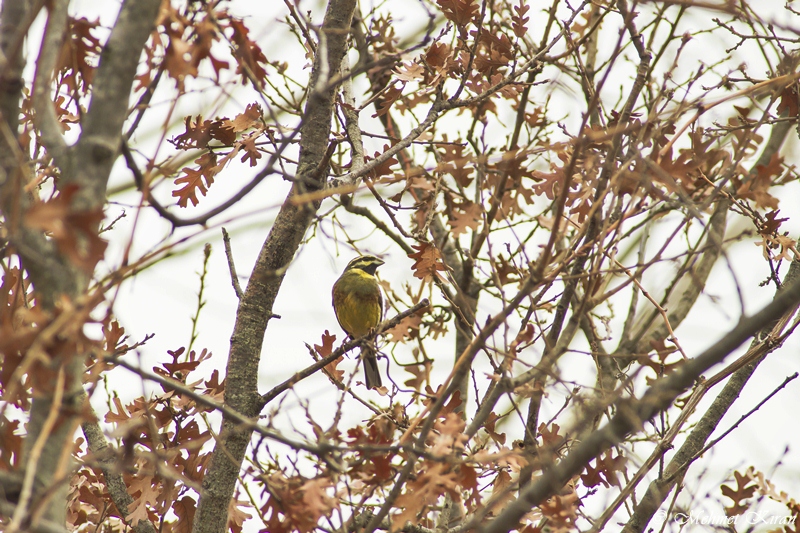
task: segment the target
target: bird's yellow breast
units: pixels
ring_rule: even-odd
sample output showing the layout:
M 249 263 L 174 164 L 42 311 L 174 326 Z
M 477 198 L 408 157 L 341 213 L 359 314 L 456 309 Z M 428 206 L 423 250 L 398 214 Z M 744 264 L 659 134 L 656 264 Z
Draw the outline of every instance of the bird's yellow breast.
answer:
M 333 286 L 333 304 L 337 318 L 341 326 L 351 337 L 358 338 L 366 334 L 380 323 L 382 316 L 382 296 L 376 278 L 360 270 L 346 271 Z

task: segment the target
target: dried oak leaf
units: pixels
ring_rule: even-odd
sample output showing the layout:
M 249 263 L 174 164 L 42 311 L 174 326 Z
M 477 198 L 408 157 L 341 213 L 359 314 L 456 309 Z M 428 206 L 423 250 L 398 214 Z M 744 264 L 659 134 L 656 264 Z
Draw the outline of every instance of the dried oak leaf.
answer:
M 233 31 L 232 40 L 235 46 L 235 54 L 238 60 L 236 73 L 241 75 L 244 83 L 251 80 L 251 76 L 257 84 L 261 85 L 265 82 L 267 74 L 264 66 L 269 63 L 260 47 L 249 36 L 249 30 L 241 20 L 230 16 L 228 25 Z
M 365 449 L 355 453 L 358 457 L 368 459 L 368 461 L 358 461 L 352 463 L 350 473 L 359 475 L 367 484 L 377 485 L 392 478 L 394 474 L 392 463 L 394 453 L 376 452 L 370 452 Z M 372 445 L 383 445 L 391 443 L 393 430 L 397 427 L 392 424 L 391 427 L 374 423 L 369 426 L 369 430 L 366 433 L 360 425 L 346 430 L 349 444 Z
M 212 138 L 210 130 L 211 120 L 203 120 L 202 115 L 197 115 L 194 119 L 190 116 L 186 116 L 184 120 L 185 126 L 185 132 L 169 140 L 176 148 L 183 149 L 205 148 Z
M 481 504 L 481 500 L 480 491 L 478 487 L 478 476 L 476 470 L 471 466 L 464 464 L 458 465 L 458 472 L 459 476 L 457 480 L 458 483 L 464 491 L 469 491 L 469 495 L 465 503 L 468 510 L 473 511 Z
M 402 95 L 405 85 L 403 82 L 390 87 L 376 100 L 377 108 L 376 113 L 371 116 L 374 118 L 385 115 L 389 111 L 391 107 Z
M 527 30 L 526 24 L 530 19 L 524 15 L 529 11 L 530 7 L 527 3 L 525 4 L 520 0 L 520 5 L 513 8 L 515 14 L 511 15 L 512 25 L 512 29 L 517 37 L 522 37 L 526 34 Z
M 418 335 L 419 329 L 422 322 L 422 317 L 415 314 L 404 318 L 393 328 L 388 329 L 384 332 L 388 337 L 389 342 L 403 342 Z
M 449 493 L 455 501 L 460 501 L 460 492 L 458 488 L 458 475 L 447 462 L 439 462 L 426 461 L 420 467 L 416 477 L 407 483 L 404 491 L 396 500 L 395 507 L 403 511 L 391 516 L 392 531 L 397 531 L 408 523 L 418 524 L 418 515 L 429 506 L 434 505 L 443 494 Z
M 438 42 L 434 42 L 425 54 L 425 63 L 429 66 L 438 69 L 444 66 L 447 60 L 450 56 L 450 49 L 448 45 Z
M 337 337 L 329 333 L 328 330 L 325 330 L 322 336 L 322 345 L 313 345 L 316 352 L 321 358 L 325 358 L 331 354 L 333 350 L 333 345 Z
M 386 15 L 380 15 L 372 20 L 368 39 L 372 47 L 373 52 L 379 56 L 393 54 L 397 49 L 395 45 L 397 40 L 395 32 L 395 24 L 391 17 Z
M 795 258 L 798 254 L 795 245 L 795 240 L 791 237 L 787 235 L 764 235 L 764 239 L 753 244 L 762 247 L 763 255 L 765 259 L 792 261 L 794 253 Z M 777 255 L 772 252 L 780 248 L 780 251 Z
M 140 520 L 152 520 L 158 517 L 155 510 L 161 497 L 159 485 L 152 475 L 143 474 L 135 476 L 128 486 L 128 491 L 130 495 L 134 497 L 134 501 L 130 503 L 127 510 L 129 513 L 125 520 L 131 525 L 136 526 Z
M 565 181 L 566 175 L 563 167 L 559 167 L 555 165 L 551 165 L 552 172 L 548 173 L 537 171 L 532 172 L 533 179 L 538 182 L 532 188 L 536 195 L 540 195 L 545 194 L 549 200 L 553 200 L 558 192 L 557 186 L 561 186 Z
M 466 188 L 471 184 L 475 167 L 475 158 L 471 155 L 464 153 L 465 146 L 457 142 L 444 144 L 437 146 L 437 151 L 440 155 L 441 162 L 436 166 L 436 171 L 446 173 L 452 175 L 459 185 Z
M 483 428 L 492 439 L 496 442 L 501 445 L 505 444 L 507 438 L 505 433 L 497 433 L 495 430 L 496 423 L 499 418 L 499 416 L 493 412 L 491 412 L 486 421 Z
M 783 158 L 776 153 L 772 157 L 767 165 L 757 165 L 755 176 L 751 175 L 749 180 L 744 183 L 737 189 L 736 193 L 739 198 L 753 200 L 758 208 L 766 208 L 777 209 L 779 200 L 770 194 L 769 190 L 773 184 L 773 178 L 781 175 L 783 171 Z
M 454 207 L 447 222 L 452 229 L 453 236 L 456 238 L 469 230 L 476 230 L 482 218 L 483 212 L 483 208 L 479 203 L 467 202 L 459 206 Z
M 780 210 L 774 210 L 769 212 L 764 215 L 765 221 L 759 225 L 758 232 L 761 235 L 772 235 L 777 233 L 782 223 L 789 220 L 789 218 L 776 218 Z
M 369 177 L 374 180 L 382 176 L 392 176 L 394 171 L 390 170 L 392 166 L 398 164 L 398 159 L 391 157 L 373 168 L 368 174 Z M 369 162 L 381 156 L 389 149 L 389 145 L 384 145 L 383 152 L 374 152 L 373 157 L 366 156 L 364 161 Z
M 543 515 L 547 518 L 549 523 L 557 530 L 574 530 L 577 518 L 577 509 L 580 504 L 580 500 L 573 500 L 567 497 L 556 495 L 541 504 L 540 509 Z
M 20 421 L 7 419 L 3 414 L 0 414 L 0 441 L 2 441 L 4 453 L 0 457 L 0 467 L 5 471 L 10 471 L 18 467 L 22 455 L 23 433 L 19 432 Z
M 232 533 L 241 533 L 243 528 L 243 522 L 252 517 L 252 515 L 244 510 L 244 509 L 253 507 L 252 506 L 249 501 L 241 500 L 234 498 L 230 500 L 228 510 L 228 517 L 226 529 Z
M 318 521 L 325 516 L 329 516 L 336 503 L 332 498 L 326 503 L 326 495 L 321 494 L 322 488 L 331 483 L 327 478 L 309 479 L 299 476 L 287 477 L 279 471 L 269 476 L 267 481 L 270 497 L 267 503 L 261 508 L 262 516 L 266 517 L 269 510 L 270 517 L 266 524 L 270 533 L 277 533 L 283 531 L 296 531 L 300 533 L 310 533 L 316 530 Z M 312 493 L 307 495 L 308 490 Z
M 311 514 L 311 519 L 316 523 L 321 518 L 330 516 L 331 512 L 338 507 L 337 500 L 328 493 L 334 486 L 333 482 L 328 478 L 322 477 L 309 480 L 304 483 L 301 488 L 303 496 L 303 502 L 307 511 Z
M 249 166 L 253 167 L 258 164 L 258 160 L 262 158 L 262 155 L 255 143 L 259 135 L 260 134 L 256 133 L 247 137 L 238 143 L 240 149 L 244 152 L 240 160 L 242 162 L 249 161 Z
M 224 378 L 220 383 L 219 378 L 219 370 L 215 369 L 209 379 L 204 382 L 205 388 L 204 394 L 212 399 L 219 401 L 222 401 L 224 396 L 225 382 Z
M 493 85 L 499 83 L 504 77 L 497 72 L 498 69 L 507 65 L 514 59 L 514 54 L 512 44 L 509 38 L 504 34 L 495 35 L 488 32 L 482 32 L 480 38 L 482 46 L 475 58 L 473 66 L 477 71 L 487 76 L 498 73 L 498 77 L 491 77 L 491 82 Z M 477 30 L 471 33 L 476 34 Z
M 69 17 L 67 31 L 56 65 L 56 71 L 64 74 L 60 81 L 69 87 L 69 93 L 76 91 L 86 94 L 92 82 L 98 59 L 102 50 L 100 39 L 91 33 L 101 25 L 99 19 L 91 21 L 85 18 L 75 18 Z
M 322 358 L 329 356 L 333 351 L 334 342 L 337 337 L 329 333 L 326 329 L 322 336 L 322 345 L 314 345 L 315 352 Z M 343 361 L 343 357 L 339 357 L 325 366 L 325 371 L 336 380 L 342 381 L 344 377 L 344 371 L 338 369 L 338 365 Z
M 260 124 L 263 113 L 263 110 L 259 103 L 252 103 L 247 105 L 245 111 L 237 115 L 231 120 L 227 120 L 226 123 L 235 133 L 239 133 L 257 125 Z
M 78 185 L 67 185 L 56 197 L 46 202 L 40 202 L 31 207 L 25 215 L 25 223 L 29 228 L 38 229 L 48 233 L 51 238 L 55 241 L 60 253 L 66 257 L 71 263 L 85 272 L 92 272 L 95 266 L 103 257 L 108 243 L 99 237 L 98 232 L 99 226 L 104 217 L 102 207 L 91 211 L 74 212 L 71 205 L 71 199 L 78 190 Z
M 127 345 L 120 346 L 120 341 L 125 335 L 125 329 L 121 327 L 117 320 L 111 320 L 104 323 L 103 327 L 104 345 L 103 349 L 108 352 L 121 351 L 127 350 Z
M 590 488 L 601 485 L 607 488 L 611 485 L 621 486 L 616 472 L 624 470 L 625 458 L 620 455 L 613 457 L 613 451 L 607 451 L 604 456 L 597 458 L 595 466 L 587 465 L 586 469 L 586 473 L 581 475 L 581 479 L 585 487 Z
M 77 124 L 80 122 L 80 118 L 77 114 L 73 113 L 66 107 L 68 104 L 66 97 L 62 96 L 57 97 L 54 103 L 54 106 L 58 122 L 60 129 L 64 132 L 71 130 L 70 124 Z
M 172 192 L 172 196 L 178 198 L 178 205 L 183 208 L 187 207 L 190 200 L 193 206 L 197 206 L 199 202 L 197 195 L 198 191 L 204 197 L 214 181 L 214 177 L 221 169 L 221 165 L 217 165 L 216 154 L 212 152 L 207 152 L 194 161 L 200 166 L 196 169 L 189 167 L 182 168 L 184 175 L 176 178 L 174 184 L 181 186 Z
M 455 409 L 462 405 L 463 401 L 462 400 L 460 391 L 456 390 L 452 395 L 450 401 L 445 404 L 440 411 L 439 418 L 443 418 L 446 417 L 455 411 Z M 442 392 L 440 388 L 440 390 L 436 392 Z
M 748 474 L 750 473 L 741 474 L 737 471 L 734 471 L 734 477 L 736 484 L 736 489 L 732 488 L 726 485 L 721 485 L 720 488 L 723 495 L 733 500 L 733 504 L 724 508 L 728 516 L 734 516 L 742 514 L 749 508 L 750 503 L 745 501 L 750 498 L 755 494 L 756 488 L 756 484 L 750 484 L 753 480 Z
M 405 371 L 413 375 L 414 377 L 405 381 L 404 385 L 416 391 L 421 390 L 422 385 L 426 382 L 430 382 L 431 360 L 427 360 L 423 363 L 414 364 L 402 367 Z
M 508 505 L 516 499 L 514 490 L 507 490 L 512 483 L 511 475 L 503 468 L 497 475 L 492 483 L 492 495 L 490 499 L 494 504 L 488 516 L 496 516 Z
M 550 425 L 549 430 L 546 424 L 542 423 L 538 428 L 539 435 L 542 437 L 542 446 L 554 449 L 563 444 L 564 437 L 558 433 L 560 429 L 559 425 L 554 423 Z
M 463 30 L 468 24 L 478 16 L 480 9 L 479 3 L 474 0 L 436 0 L 446 18 L 454 22 L 458 28 Z
M 192 53 L 192 44 L 186 41 L 179 35 L 169 35 L 169 43 L 166 48 L 164 64 L 168 75 L 175 80 L 178 90 L 183 91 L 185 78 L 188 76 L 196 77 L 198 73 L 198 69 L 191 59 Z
M 401 64 L 395 68 L 394 73 L 397 79 L 403 82 L 419 81 L 424 79 L 425 71 L 424 67 L 420 64 L 413 62 L 408 62 Z
M 451 412 L 443 419 L 437 420 L 434 424 L 434 429 L 436 433 L 432 440 L 430 451 L 434 456 L 441 457 L 446 457 L 452 454 L 454 450 L 463 451 L 465 445 L 468 439 L 463 433 L 466 423 L 458 413 Z
M 115 414 L 113 407 L 109 408 L 106 414 L 104 419 L 106 423 L 121 423 L 125 422 L 131 418 L 130 414 L 129 414 L 118 397 L 114 397 L 112 400 L 118 411 Z
M 778 114 L 781 115 L 785 112 L 787 117 L 798 117 L 798 102 L 800 101 L 799 88 L 798 84 L 793 84 L 786 87 L 781 94 L 780 98 L 780 102 L 777 109 Z
M 436 247 L 428 243 L 422 243 L 418 245 L 411 246 L 418 251 L 407 255 L 416 261 L 411 267 L 414 272 L 414 276 L 420 279 L 427 280 L 434 277 L 441 278 L 439 272 L 446 271 L 447 268 L 442 261 L 441 253 Z
M 172 526 L 172 533 L 190 533 L 192 529 L 192 526 L 196 509 L 196 502 L 189 496 L 184 496 L 172 505 L 172 509 L 178 519 Z

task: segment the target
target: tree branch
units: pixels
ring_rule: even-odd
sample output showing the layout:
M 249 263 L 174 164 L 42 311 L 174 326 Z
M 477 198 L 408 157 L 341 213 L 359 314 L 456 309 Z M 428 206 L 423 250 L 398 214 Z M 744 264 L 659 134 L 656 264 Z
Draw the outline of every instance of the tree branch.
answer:
M 34 123 L 40 133 L 42 143 L 45 147 L 49 156 L 53 159 L 57 166 L 64 168 L 63 159 L 68 149 L 61 132 L 61 126 L 56 115 L 51 95 L 52 76 L 61 51 L 67 26 L 68 12 L 68 0 L 55 0 L 49 4 L 47 23 L 36 64 L 36 71 L 33 86 L 33 104 L 36 111 L 34 115 Z
M 733 351 L 762 328 L 780 318 L 795 307 L 800 301 L 800 283 L 796 283 L 777 296 L 775 300 L 753 316 L 741 318 L 738 325 L 708 349 L 682 366 L 675 372 L 656 381 L 640 400 L 621 400 L 616 403 L 617 413 L 607 425 L 591 434 L 571 451 L 564 459 L 522 490 L 520 498 L 512 503 L 491 522 L 478 530 L 484 533 L 504 533 L 515 527 L 525 513 L 554 494 L 573 476 L 579 474 L 588 463 L 613 446 L 620 443 L 630 434 L 641 431 L 643 424 L 670 406 L 679 395 L 690 387 L 700 375 L 714 365 L 722 361 Z
M 649 484 L 646 494 L 635 508 L 633 514 L 623 529 L 623 533 L 643 532 L 655 513 L 675 486 L 677 472 L 685 472 L 726 413 L 737 399 L 750 378 L 766 357 L 765 353 L 734 373 L 723 389 L 703 415 L 669 463 L 660 477 Z M 777 291 L 775 300 L 790 287 L 800 286 L 800 261 L 795 260 L 791 264 L 781 289 Z M 757 335 L 751 345 L 751 349 L 760 343 L 759 338 L 764 339 L 770 332 L 772 325 L 768 323 L 762 329 L 763 335 Z
M 337 85 L 328 83 L 327 73 L 338 72 L 347 47 L 347 37 L 356 4 L 356 0 L 330 0 L 320 32 L 322 39 L 316 55 L 309 85 L 312 89 L 308 97 L 300 133 L 300 152 L 295 182 L 275 221 L 256 262 L 243 296 L 240 300 L 230 348 L 226 378 L 225 405 L 248 417 L 256 417 L 262 405 L 262 399 L 257 390 L 258 366 L 267 325 L 273 314 L 273 306 L 285 274 L 318 208 L 317 201 L 296 205 L 292 198 L 311 190 L 321 190 L 325 185 L 329 163 L 328 144 Z M 226 530 L 227 513 L 221 513 L 219 509 L 227 509 L 235 488 L 242 462 L 252 434 L 252 428 L 241 427 L 238 420 L 226 415 L 203 483 L 203 493 L 198 504 L 193 527 L 193 533 L 222 533 Z
M 267 404 L 279 395 L 307 377 L 313 374 L 321 368 L 326 366 L 354 348 L 363 344 L 371 340 L 377 335 L 396 326 L 405 318 L 414 314 L 421 310 L 427 308 L 430 304 L 428 299 L 424 299 L 412 307 L 398 314 L 394 317 L 379 324 L 376 329 L 376 333 L 368 334 L 356 339 L 353 339 L 343 344 L 329 355 L 309 366 L 263 395 L 261 396 L 262 407 Z
M 143 48 L 154 27 L 161 0 L 124 0 L 116 21 L 108 40 L 103 48 L 98 69 L 94 78 L 91 101 L 81 123 L 82 132 L 78 143 L 73 149 L 69 170 L 64 175 L 65 184 L 76 183 L 80 187 L 73 201 L 73 206 L 79 211 L 97 209 L 105 205 L 108 176 L 119 152 L 123 124 L 128 115 L 128 100 Z
M 81 427 L 89 448 L 97 461 L 104 476 L 106 489 L 125 523 L 130 526 L 127 516 L 131 505 L 134 501 L 128 491 L 118 464 L 118 458 L 109 444 L 97 421 L 97 417 L 92 408 L 87 397 L 84 393 L 84 403 L 91 411 L 90 418 L 82 423 Z M 150 520 L 138 520 L 132 529 L 137 533 L 155 533 L 156 529 Z

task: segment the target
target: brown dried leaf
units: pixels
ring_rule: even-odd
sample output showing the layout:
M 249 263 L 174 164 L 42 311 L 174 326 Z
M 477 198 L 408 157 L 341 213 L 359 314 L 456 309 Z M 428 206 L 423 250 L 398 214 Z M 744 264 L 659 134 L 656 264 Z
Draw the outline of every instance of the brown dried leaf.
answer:
M 48 233 L 56 243 L 60 253 L 66 257 L 76 266 L 85 272 L 92 272 L 95 266 L 103 257 L 108 243 L 99 237 L 98 230 L 104 216 L 102 208 L 91 211 L 75 212 L 71 206 L 71 199 L 78 190 L 78 186 L 73 184 L 67 186 L 56 197 L 46 202 L 41 202 L 33 205 L 25 215 L 25 222 L 29 228 L 41 230 Z
M 417 252 L 407 255 L 416 261 L 411 267 L 414 272 L 414 276 L 420 279 L 430 279 L 435 276 L 441 278 L 439 272 L 446 271 L 447 268 L 442 261 L 441 254 L 436 247 L 428 243 L 422 243 L 419 245 L 411 245 Z
M 193 206 L 197 206 L 199 202 L 197 195 L 198 191 L 203 196 L 205 196 L 209 188 L 214 182 L 215 175 L 220 171 L 222 166 L 217 164 L 216 155 L 214 152 L 207 152 L 194 161 L 200 166 L 196 169 L 188 167 L 183 168 L 184 175 L 176 178 L 174 184 L 182 186 L 172 191 L 172 196 L 178 198 L 178 205 L 183 208 L 187 207 L 190 200 Z
M 480 10 L 479 4 L 474 0 L 436 0 L 446 18 L 454 22 L 459 29 L 463 30 L 472 20 L 476 18 Z
M 376 101 L 376 106 L 377 108 L 376 113 L 372 115 L 373 118 L 383 116 L 389 111 L 391 107 L 402 95 L 405 85 L 404 83 L 400 83 L 388 88 Z
M 448 223 L 452 229 L 453 236 L 456 238 L 469 230 L 475 231 L 482 219 L 483 211 L 483 207 L 479 204 L 471 202 L 467 202 L 454 208 L 449 218 Z
M 85 18 L 75 18 L 69 17 L 66 35 L 60 51 L 56 66 L 56 71 L 62 74 L 61 82 L 69 88 L 69 92 L 78 91 L 82 93 L 87 93 L 92 82 L 98 59 L 102 50 L 102 45 L 99 38 L 93 35 L 93 31 L 100 27 L 99 19 L 91 21 Z
M 196 507 L 196 502 L 189 496 L 184 496 L 173 504 L 172 509 L 178 519 L 174 524 L 172 529 L 173 533 L 191 533 Z
M 422 317 L 416 314 L 403 318 L 398 324 L 392 328 L 388 329 L 384 332 L 388 337 L 389 342 L 404 342 L 417 336 L 418 336 L 419 328 L 422 322 Z
M 736 488 L 732 488 L 726 485 L 719 486 L 724 497 L 725 496 L 733 500 L 733 504 L 724 508 L 728 516 L 735 516 L 743 513 L 750 507 L 750 502 L 745 501 L 754 495 L 757 488 L 755 484 L 749 484 L 753 481 L 750 475 L 750 470 L 744 474 L 740 474 L 737 470 L 733 473 L 736 484 Z
M 229 501 L 228 511 L 227 530 L 233 533 L 241 533 L 243 528 L 243 523 L 248 519 L 252 518 L 251 514 L 244 510 L 252 507 L 249 501 L 234 498 Z
M 501 445 L 501 446 L 505 444 L 507 438 L 505 433 L 497 433 L 495 430 L 496 423 L 499 418 L 494 412 L 491 412 L 484 425 L 484 429 L 494 441 Z
M 255 143 L 259 135 L 255 134 L 249 136 L 238 143 L 239 148 L 244 152 L 240 160 L 242 162 L 249 161 L 249 166 L 253 167 L 258 164 L 258 160 L 262 158 L 262 155 Z
M 245 111 L 237 115 L 231 120 L 225 121 L 236 134 L 244 131 L 261 123 L 261 119 L 264 112 L 259 103 L 252 103 L 247 105 Z
M 258 44 L 249 38 L 249 30 L 245 25 L 242 20 L 234 17 L 229 17 L 229 26 L 233 31 L 232 40 L 235 46 L 235 53 L 237 60 L 237 68 L 236 73 L 241 74 L 243 83 L 246 83 L 251 80 L 251 75 L 256 84 L 263 85 L 267 75 L 265 67 L 268 63 L 267 59 Z
M 529 17 L 525 16 L 531 6 L 522 3 L 522 0 L 520 0 L 520 5 L 513 8 L 515 14 L 511 15 L 512 25 L 512 29 L 517 37 L 523 37 L 527 31 L 526 23 L 529 21 Z

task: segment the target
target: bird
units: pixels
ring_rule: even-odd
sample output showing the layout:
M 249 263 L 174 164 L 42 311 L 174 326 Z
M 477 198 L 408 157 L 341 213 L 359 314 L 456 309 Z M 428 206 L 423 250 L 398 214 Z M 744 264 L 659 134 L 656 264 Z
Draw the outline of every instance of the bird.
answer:
M 356 339 L 367 335 L 381 322 L 383 314 L 383 296 L 375 274 L 377 268 L 384 264 L 384 261 L 372 255 L 362 255 L 351 260 L 333 286 L 332 293 L 332 302 L 336 317 L 341 327 L 351 338 Z M 361 358 L 364 364 L 365 380 L 368 390 L 383 386 L 374 347 L 367 343 L 361 348 Z

